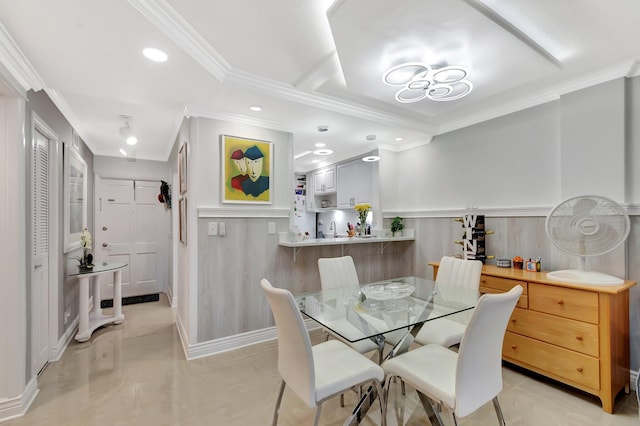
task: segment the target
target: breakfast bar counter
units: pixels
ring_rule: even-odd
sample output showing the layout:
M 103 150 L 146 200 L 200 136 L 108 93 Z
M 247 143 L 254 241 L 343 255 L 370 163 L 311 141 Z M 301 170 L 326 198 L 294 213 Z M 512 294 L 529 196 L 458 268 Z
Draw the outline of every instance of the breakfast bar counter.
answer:
M 291 241 L 287 238 L 288 233 L 282 233 L 280 237 L 279 245 L 285 247 L 289 247 L 293 248 L 293 260 L 296 261 L 297 255 L 304 247 L 327 246 L 342 246 L 343 251 L 345 245 L 360 244 L 369 244 L 376 243 L 380 244 L 380 253 L 383 254 L 386 247 L 393 242 L 414 241 L 416 237 L 412 232 L 410 236 L 384 237 L 378 236 L 345 237 L 312 239 L 304 239 L 300 241 Z

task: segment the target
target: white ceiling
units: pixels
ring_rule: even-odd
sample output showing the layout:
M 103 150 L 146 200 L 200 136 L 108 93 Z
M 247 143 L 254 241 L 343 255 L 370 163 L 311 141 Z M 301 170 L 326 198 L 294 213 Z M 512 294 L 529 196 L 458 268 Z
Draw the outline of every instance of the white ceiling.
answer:
M 640 59 L 640 3 L 636 0 L 341 0 L 280 0 L 273 2 L 254 0 L 109 0 L 22 0 L 0 2 L 0 61 L 25 90 L 46 90 L 95 155 L 119 156 L 119 148 L 127 148 L 118 131 L 123 124 L 120 115 L 133 116 L 132 126 L 139 139 L 135 154 L 136 158 L 166 161 L 184 115 L 223 119 L 294 133 L 294 155 L 313 149 L 316 142 L 324 142 L 336 153 L 321 159 L 332 163 L 383 147 L 399 150 L 429 142 L 434 135 L 555 99 L 562 94 L 618 77 L 638 75 Z M 394 100 L 395 89 L 382 83 L 382 72 L 402 61 L 421 61 L 433 66 L 462 65 L 469 68 L 474 90 L 462 99 L 446 102 L 424 100 L 403 105 Z M 144 47 L 158 47 L 170 55 L 164 64 L 150 62 L 140 54 Z M 296 161 L 296 170 L 306 171 L 318 167 L 316 155 L 307 155 Z M 317 125 L 329 125 L 329 132 L 318 133 Z M 262 113 L 248 110 L 254 104 L 263 106 Z M 375 141 L 367 141 L 366 135 L 376 135 Z

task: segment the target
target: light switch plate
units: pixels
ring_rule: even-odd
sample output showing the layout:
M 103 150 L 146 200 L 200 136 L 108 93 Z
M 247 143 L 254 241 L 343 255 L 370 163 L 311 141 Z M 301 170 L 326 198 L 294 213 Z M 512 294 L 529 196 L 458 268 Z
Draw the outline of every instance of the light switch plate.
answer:
M 275 234 L 275 222 L 268 222 L 268 234 L 271 235 Z
M 208 235 L 210 236 L 214 236 L 218 235 L 218 222 L 208 222 Z
M 219 222 L 218 229 L 218 235 L 222 237 L 226 235 L 226 229 L 225 222 Z

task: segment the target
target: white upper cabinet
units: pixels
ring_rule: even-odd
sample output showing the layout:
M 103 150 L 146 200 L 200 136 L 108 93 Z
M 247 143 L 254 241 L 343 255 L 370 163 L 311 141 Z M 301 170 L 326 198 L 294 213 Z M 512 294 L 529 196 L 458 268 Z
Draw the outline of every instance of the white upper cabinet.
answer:
M 351 208 L 357 204 L 362 203 L 369 203 L 372 201 L 373 175 L 373 163 L 356 160 L 351 162 L 337 165 L 337 208 Z
M 319 170 L 314 173 L 314 183 L 315 193 L 318 194 L 332 193 L 336 191 L 336 166 L 331 167 Z

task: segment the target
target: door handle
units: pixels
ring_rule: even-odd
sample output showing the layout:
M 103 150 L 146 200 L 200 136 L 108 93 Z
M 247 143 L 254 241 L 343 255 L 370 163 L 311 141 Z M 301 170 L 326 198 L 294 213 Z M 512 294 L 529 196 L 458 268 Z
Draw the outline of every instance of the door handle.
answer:
M 105 231 L 107 231 L 109 229 L 105 226 L 103 226 L 102 230 Z
M 104 242 L 106 243 L 102 243 L 102 247 L 106 248 L 108 245 L 108 243 Z
M 39 265 L 35 265 L 34 268 L 35 269 L 37 269 L 43 266 L 40 264 Z

